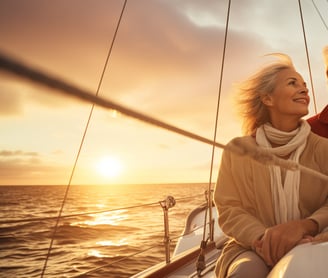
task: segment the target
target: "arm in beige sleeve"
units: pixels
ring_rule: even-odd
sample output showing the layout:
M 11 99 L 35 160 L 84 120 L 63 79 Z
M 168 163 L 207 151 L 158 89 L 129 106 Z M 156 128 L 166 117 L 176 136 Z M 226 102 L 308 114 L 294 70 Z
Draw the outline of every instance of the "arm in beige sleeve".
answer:
M 242 203 L 242 194 L 243 184 L 237 184 L 234 177 L 237 173 L 232 173 L 232 166 L 234 155 L 228 151 L 224 151 L 222 157 L 218 178 L 214 194 L 214 200 L 218 210 L 219 216 L 219 223 L 221 228 L 226 235 L 233 238 L 242 245 L 248 248 L 252 248 L 254 242 L 264 234 L 265 230 L 265 226 L 259 220 L 243 207 Z

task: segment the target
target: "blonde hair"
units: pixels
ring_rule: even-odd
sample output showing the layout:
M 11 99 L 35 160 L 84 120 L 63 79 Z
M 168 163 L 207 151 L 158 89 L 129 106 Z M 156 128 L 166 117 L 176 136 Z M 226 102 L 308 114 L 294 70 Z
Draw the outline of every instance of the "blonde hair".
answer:
M 267 54 L 280 58 L 276 61 L 272 62 L 266 66 L 263 67 L 249 78 L 237 85 L 237 89 L 236 100 L 239 113 L 243 120 L 243 133 L 246 135 L 253 135 L 258 127 L 270 120 L 268 110 L 262 101 L 263 97 L 272 93 L 276 85 L 276 78 L 279 72 L 286 69 L 295 69 L 291 60 L 288 55 L 277 53 L 272 54 Z

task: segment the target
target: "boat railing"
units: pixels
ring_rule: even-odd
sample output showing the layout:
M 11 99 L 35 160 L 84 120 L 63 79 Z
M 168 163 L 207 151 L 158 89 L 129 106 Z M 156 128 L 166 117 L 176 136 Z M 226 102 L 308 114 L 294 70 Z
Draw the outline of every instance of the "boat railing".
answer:
M 196 227 L 192 229 L 188 229 L 184 228 L 183 232 L 179 235 L 174 237 L 170 236 L 169 221 L 169 209 L 175 206 L 176 202 L 183 201 L 200 197 L 205 194 L 196 194 L 191 196 L 183 197 L 175 199 L 173 196 L 167 196 L 164 200 L 143 204 L 123 207 L 103 210 L 92 211 L 77 213 L 73 213 L 60 216 L 60 220 L 65 219 L 82 216 L 98 214 L 113 212 L 125 210 L 130 210 L 142 208 L 147 207 L 157 207 L 159 204 L 163 211 L 164 229 L 163 241 L 157 244 L 152 245 L 149 247 L 145 248 L 116 260 L 85 272 L 73 277 L 79 277 L 95 272 L 99 270 L 119 263 L 130 258 L 146 252 L 152 249 L 164 246 L 165 250 L 166 264 L 170 263 L 171 257 L 171 243 L 189 234 L 191 234 L 203 228 L 210 223 L 205 223 Z M 0 221 L 0 225 L 6 225 L 22 223 L 27 222 L 32 222 L 39 223 L 43 221 L 48 221 L 57 220 L 59 216 L 50 216 L 48 217 L 39 217 L 16 219 L 9 219 Z M 204 202 L 199 206 L 204 209 Z M 184 226 L 188 225 L 187 221 L 188 223 L 189 216 Z
M 78 213 L 74 213 L 63 215 L 60 216 L 60 219 L 69 218 L 88 215 L 105 213 L 118 211 L 125 210 L 140 208 L 145 207 L 158 206 L 161 202 L 165 202 L 165 200 L 161 200 L 161 201 L 143 204 L 130 206 L 123 207 L 110 209 L 102 210 L 91 211 Z M 21 223 L 26 222 L 38 222 L 48 220 L 57 220 L 59 216 L 50 216 L 48 217 L 36 217 L 28 218 L 14 219 L 0 220 L 0 225 L 11 224 Z M 191 196 L 178 198 L 174 201 L 179 201 L 191 199 L 193 198 L 202 196 L 204 194 L 196 194 Z

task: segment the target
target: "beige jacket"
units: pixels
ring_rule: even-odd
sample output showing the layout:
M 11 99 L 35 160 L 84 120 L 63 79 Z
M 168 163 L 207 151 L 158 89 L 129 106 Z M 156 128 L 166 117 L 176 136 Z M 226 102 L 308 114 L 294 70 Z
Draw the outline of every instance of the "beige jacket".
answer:
M 217 263 L 216 269 L 217 277 L 225 277 L 228 267 L 234 258 L 244 251 L 251 248 L 252 242 L 262 236 L 266 228 L 275 225 L 274 213 L 271 196 L 270 183 L 270 179 L 268 167 L 245 156 L 239 156 L 229 151 L 224 151 L 223 154 L 217 183 L 215 188 L 214 199 L 219 215 L 219 224 L 224 233 L 231 238 L 225 247 Z M 301 175 L 299 204 L 302 218 L 310 218 L 315 220 L 319 225 L 320 231 L 328 226 L 328 182 L 322 180 L 302 172 Z M 305 166 L 316 170 L 328 176 L 328 139 L 319 136 L 311 132 L 305 149 L 300 158 L 299 163 Z M 251 144 L 256 144 L 255 139 L 249 135 L 241 138 Z

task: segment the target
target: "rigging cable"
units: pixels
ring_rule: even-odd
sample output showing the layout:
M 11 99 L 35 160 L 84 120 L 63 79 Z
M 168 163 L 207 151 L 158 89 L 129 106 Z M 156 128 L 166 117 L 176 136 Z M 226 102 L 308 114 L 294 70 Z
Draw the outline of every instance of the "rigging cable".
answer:
M 163 245 L 163 243 L 156 245 L 154 245 L 136 252 L 130 255 L 126 256 L 125 256 L 110 263 L 105 264 L 98 267 L 94 268 L 90 270 L 79 274 L 72 277 L 85 277 L 85 275 L 95 272 L 106 267 L 108 267 L 114 265 L 123 261 L 127 259 L 128 258 L 133 257 L 137 255 L 141 254 L 152 249 L 156 247 L 159 247 Z
M 312 92 L 313 101 L 314 105 L 315 113 L 316 115 L 318 113 L 317 108 L 316 99 L 314 91 L 314 87 L 313 83 L 312 72 L 310 62 L 308 49 L 307 40 L 305 32 L 305 29 L 303 15 L 301 3 L 301 0 L 298 0 L 299 6 L 300 16 L 302 25 L 302 29 L 304 41 L 306 53 L 308 67 L 310 79 L 311 86 Z
M 146 252 L 154 248 L 163 246 L 165 244 L 163 243 L 159 243 L 161 244 L 154 245 L 138 251 L 129 255 L 123 257 L 114 261 L 105 264 L 87 271 L 79 274 L 73 277 L 85 277 L 86 274 L 89 274 L 97 271 L 106 267 L 109 267 L 116 264 L 121 262 L 127 259 Z M 170 238 L 172 239 L 170 240 L 175 240 L 180 238 L 186 235 L 192 234 L 203 228 L 203 225 L 196 227 L 189 232 L 185 234 Z
M 221 66 L 220 71 L 220 75 L 218 93 L 217 108 L 216 112 L 215 125 L 214 133 L 213 142 L 216 142 L 217 130 L 219 113 L 220 109 L 221 94 L 222 90 L 222 85 L 224 68 L 226 52 L 227 38 L 228 34 L 229 22 L 230 14 L 231 0 L 229 0 L 228 7 L 225 32 L 223 49 Z M 212 155 L 211 160 L 210 175 L 208 193 L 209 214 L 210 221 L 212 222 L 212 209 L 211 211 L 212 204 L 212 200 L 211 195 L 212 191 L 211 188 L 213 172 L 213 168 L 215 151 L 215 146 L 213 143 L 212 148 Z M 210 240 L 213 240 L 213 224 L 210 230 L 211 230 L 211 236 Z
M 89 274 L 97 271 L 106 267 L 109 267 L 116 264 L 121 262 L 127 259 L 146 252 L 154 248 L 163 246 L 164 244 L 165 243 L 160 243 L 162 244 L 153 245 L 149 247 L 138 251 L 129 255 L 128 255 L 116 260 L 109 263 L 104 264 L 96 268 L 94 268 L 85 272 L 81 273 L 73 277 L 85 277 L 86 274 Z M 204 227 L 204 225 L 201 225 L 197 227 L 188 232 L 178 236 L 169 238 L 173 241 L 183 237 L 183 236 L 192 234 L 196 232 Z M 205 223 L 205 225 L 207 224 L 209 223 Z
M 312 0 L 312 2 L 319 16 L 327 31 L 328 31 L 328 27 L 324 19 L 316 5 L 314 1 L 315 0 Z M 327 0 L 327 4 L 328 2 L 328 0 Z
M 223 76 L 225 61 L 227 40 L 229 25 L 230 12 L 231 4 L 231 0 L 229 0 L 228 4 L 226 20 L 225 29 L 223 48 L 222 58 L 221 63 L 219 83 L 217 104 L 214 130 L 213 141 L 216 142 L 219 113 L 220 111 L 220 106 L 222 87 Z M 211 162 L 208 189 L 208 207 L 207 205 L 208 215 L 206 212 L 204 222 L 205 224 L 208 216 L 209 220 L 209 240 L 212 241 L 214 240 L 214 224 L 212 212 L 212 206 L 213 202 L 212 197 L 212 190 L 211 188 L 213 172 L 215 151 L 216 148 L 214 143 L 212 145 Z M 204 225 L 203 237 L 200 248 L 200 253 L 196 265 L 198 276 L 200 276 L 202 270 L 206 268 L 205 261 L 205 257 L 204 253 L 207 243 L 208 239 L 205 238 L 206 234 L 206 225 Z
M 75 160 L 67 186 L 64 196 L 57 219 L 51 239 L 50 243 L 44 264 L 41 274 L 41 278 L 43 277 L 45 273 L 52 248 L 54 240 L 59 224 L 60 219 L 63 211 L 64 206 L 66 202 L 68 194 L 78 161 L 85 139 L 93 112 L 95 104 L 93 103 L 91 108 L 83 134 L 81 140 Z M 96 96 L 98 96 L 100 88 L 102 84 L 103 79 L 108 63 L 113 47 L 117 34 L 123 15 L 126 6 L 127 0 L 125 0 L 123 4 L 121 12 L 118 21 L 110 46 L 101 75 L 96 92 Z
M 60 216 L 61 219 L 66 218 L 89 215 L 94 214 L 99 214 L 103 213 L 114 212 L 124 210 L 128 210 L 138 208 L 147 207 L 158 206 L 158 202 L 152 202 L 154 203 L 149 203 L 140 205 L 136 205 L 132 206 L 117 208 L 104 210 L 92 211 L 81 213 L 69 214 Z M 36 222 L 49 220 L 53 220 L 58 218 L 58 216 L 51 216 L 47 217 L 41 217 L 29 218 L 17 219 L 0 221 L 0 225 L 7 224 L 13 224 L 25 222 Z M 198 195 L 193 195 L 188 197 L 176 198 L 176 201 L 181 201 L 190 199 L 194 199 L 203 195 L 204 194 L 196 194 Z

